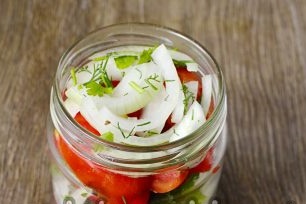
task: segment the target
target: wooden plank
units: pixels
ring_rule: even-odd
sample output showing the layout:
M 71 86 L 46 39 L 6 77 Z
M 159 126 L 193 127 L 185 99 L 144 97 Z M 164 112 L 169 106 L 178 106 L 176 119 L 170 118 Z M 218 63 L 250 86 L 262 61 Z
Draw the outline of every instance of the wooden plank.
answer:
M 49 111 L 49 96 L 53 78 L 60 57 L 67 48 L 80 37 L 97 28 L 115 23 L 137 21 L 160 24 L 173 28 L 186 33 L 207 47 L 218 60 L 224 71 L 227 85 L 229 107 L 228 116 L 229 140 L 224 169 L 217 197 L 220 203 L 285 203 L 291 200 L 297 203 L 306 203 L 306 136 L 306 120 L 304 116 L 306 112 L 306 57 L 306 2 L 302 0 L 286 0 L 282 1 L 272 0 L 245 1 L 239 0 L 223 1 L 204 0 L 171 0 L 167 1 L 157 0 L 107 0 L 49 1 L 27 0 L 14 1 L 4 0 L 0 4 L 0 103 L 0 199 L 1 203 L 49 203 L 52 198 L 46 138 L 46 117 Z

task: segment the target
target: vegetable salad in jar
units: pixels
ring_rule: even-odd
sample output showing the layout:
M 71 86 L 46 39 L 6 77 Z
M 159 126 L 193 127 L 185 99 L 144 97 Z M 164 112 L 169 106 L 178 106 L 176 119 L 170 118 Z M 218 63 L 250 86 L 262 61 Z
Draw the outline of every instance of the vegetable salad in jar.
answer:
M 85 46 L 85 41 L 78 51 L 70 50 L 70 54 L 61 59 L 60 70 L 51 94 L 51 111 L 52 125 L 50 125 L 48 139 L 53 158 L 52 169 L 54 193 L 57 203 L 93 204 L 122 204 L 185 203 L 208 203 L 215 191 L 220 175 L 226 140 L 226 134 L 224 128 L 226 108 L 224 89 L 220 89 L 218 75 L 207 71 L 192 57 L 174 46 L 166 46 L 163 41 L 150 46 L 137 43 L 140 39 L 137 35 L 135 43 L 122 40 L 123 43 L 102 49 L 96 39 L 90 39 L 92 50 Z M 153 26 L 139 24 L 125 24 L 112 27 L 132 26 L 139 33 L 143 26 L 153 30 Z M 163 32 L 169 32 L 166 28 Z

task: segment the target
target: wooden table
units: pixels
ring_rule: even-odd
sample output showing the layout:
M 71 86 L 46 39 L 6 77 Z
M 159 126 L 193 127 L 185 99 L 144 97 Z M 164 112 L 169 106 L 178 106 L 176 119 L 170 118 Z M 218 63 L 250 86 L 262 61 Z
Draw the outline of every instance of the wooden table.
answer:
M 203 44 L 212 52 L 223 68 L 227 83 L 229 140 L 224 171 L 217 196 L 218 204 L 306 204 L 306 102 L 306 0 L 222 0 L 218 1 L 212 0 L 99 0 L 94 1 L 80 0 L 51 1 L 27 0 L 1 0 L 0 5 L 0 171 L 0 204 L 51 204 L 52 194 L 47 156 L 46 127 L 46 117 L 49 111 L 49 101 L 50 89 L 60 56 L 75 41 L 90 31 L 103 26 L 121 22 L 134 21 L 161 24 L 188 34 Z

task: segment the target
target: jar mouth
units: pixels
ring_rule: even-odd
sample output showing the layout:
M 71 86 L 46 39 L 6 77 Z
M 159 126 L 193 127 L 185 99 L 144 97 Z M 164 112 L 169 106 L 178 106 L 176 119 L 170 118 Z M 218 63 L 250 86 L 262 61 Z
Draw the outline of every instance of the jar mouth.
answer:
M 54 86 L 55 91 L 54 96 L 60 107 L 61 118 L 68 122 L 68 128 L 80 133 L 79 139 L 84 141 L 89 140 L 93 142 L 104 146 L 129 152 L 155 152 L 173 149 L 200 140 L 205 140 L 209 132 L 213 129 L 218 129 L 221 121 L 225 120 L 224 111 L 226 116 L 226 104 L 225 83 L 222 71 L 215 59 L 206 48 L 195 40 L 188 36 L 170 28 L 153 24 L 139 23 L 125 23 L 121 24 L 115 24 L 98 29 L 86 35 L 86 37 L 79 40 L 66 50 L 59 62 L 56 74 Z M 106 47 L 110 47 L 114 44 L 118 44 L 118 40 L 116 38 L 119 36 L 130 36 L 132 38 L 148 36 L 153 39 L 152 42 L 158 41 L 159 43 L 163 43 L 167 46 L 176 46 L 176 41 L 182 41 L 181 45 L 186 49 L 189 48 L 197 52 L 198 57 L 203 59 L 207 63 L 206 65 L 215 76 L 215 85 L 216 85 L 214 94 L 215 108 L 212 114 L 204 124 L 195 131 L 187 136 L 173 142 L 150 146 L 134 146 L 107 141 L 100 138 L 85 129 L 75 121 L 73 117 L 68 112 L 64 106 L 64 101 L 62 97 L 63 89 L 63 82 L 60 81 L 63 77 L 65 69 L 72 62 L 74 58 L 80 56 L 88 47 L 99 45 L 101 42 L 107 45 Z M 86 40 L 90 38 L 96 39 L 96 42 L 86 46 Z

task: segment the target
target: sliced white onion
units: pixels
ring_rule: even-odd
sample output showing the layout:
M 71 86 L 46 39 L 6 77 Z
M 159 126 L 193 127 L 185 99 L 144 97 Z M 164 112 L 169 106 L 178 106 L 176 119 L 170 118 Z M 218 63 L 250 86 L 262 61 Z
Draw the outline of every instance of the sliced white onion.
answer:
M 198 81 L 191 81 L 184 83 L 184 84 L 193 95 L 194 96 L 196 97 L 197 96 L 199 84 Z
M 65 93 L 65 94 L 67 97 L 69 99 L 76 103 L 76 104 L 80 105 L 84 97 L 86 97 L 86 91 L 82 89 L 79 89 L 75 86 L 71 86 L 73 87 L 68 88 Z
M 163 44 L 158 47 L 154 51 L 151 56 L 154 62 L 160 67 L 165 81 L 167 95 L 168 93 L 167 99 L 161 108 L 165 109 L 163 117 L 167 119 L 177 104 L 179 99 L 179 95 L 181 87 L 181 83 L 171 57 L 166 47 Z
M 143 137 L 135 136 L 133 135 L 125 139 L 121 139 L 121 142 L 126 144 L 138 146 L 150 146 L 157 145 L 169 142 L 170 137 L 173 135 L 174 131 L 174 127 L 173 127 L 161 134 L 159 134 L 153 135 L 149 137 Z
M 134 134 L 135 130 L 130 136 L 128 131 L 123 131 L 123 134 L 125 134 L 126 138 L 122 135 L 122 133 L 115 124 L 109 123 L 111 117 L 106 113 L 102 111 L 103 109 L 99 111 L 96 106 L 91 97 L 89 97 L 84 99 L 81 106 L 80 111 L 83 117 L 94 127 L 98 130 L 100 134 L 102 134 L 109 131 L 113 133 L 114 137 L 114 142 L 124 143 L 127 144 L 139 146 L 150 146 L 164 143 L 169 141 L 170 136 L 173 135 L 174 128 L 172 128 L 162 134 L 154 135 L 150 137 L 143 137 L 135 136 Z M 125 123 L 120 123 L 120 128 L 123 128 L 123 125 L 128 125 Z M 131 127 L 127 127 L 127 129 L 131 129 Z
M 188 62 L 187 64 L 186 62 L 187 70 L 190 72 L 196 72 L 200 69 L 198 69 L 198 64 L 194 62 Z
M 203 108 L 205 115 L 208 113 L 209 107 L 211 102 L 212 90 L 212 76 L 210 75 L 204 75 L 202 78 L 202 93 L 201 104 Z
M 113 94 L 112 96 L 106 95 L 102 97 L 95 97 L 94 101 L 98 108 L 99 109 L 106 107 L 110 109 L 110 110 L 118 115 L 123 115 L 134 112 L 146 106 L 159 92 L 163 86 L 163 80 L 159 71 L 158 67 L 152 63 L 142 64 L 142 65 L 138 67 L 141 72 L 143 77 L 139 78 L 140 74 L 136 68 L 130 71 L 121 81 L 114 90 Z M 145 81 L 151 74 L 159 76 L 158 81 L 150 81 L 156 89 L 155 89 L 148 85 Z M 130 82 L 134 82 L 140 87 L 146 87 L 141 93 L 137 92 L 132 86 L 131 88 Z
M 119 124 L 121 129 L 129 132 L 133 130 L 134 132 L 150 130 L 160 126 L 163 122 L 157 118 L 135 119 L 127 118 L 126 118 L 118 116 L 111 112 L 108 108 L 105 107 L 100 110 L 99 109 L 99 114 L 108 119 L 106 120 L 117 127 Z
M 195 100 L 180 123 L 175 127 L 175 132 L 170 138 L 169 142 L 172 142 L 180 139 L 183 138 L 194 131 L 202 125 L 206 121 L 204 113 L 201 105 Z
M 140 118 L 145 119 L 159 120 L 161 124 L 161 125 L 156 127 L 152 129 L 148 129 L 149 131 L 154 132 L 159 134 L 162 130 L 167 119 L 163 116 L 168 114 L 166 113 L 164 113 L 166 109 L 164 108 L 167 103 L 165 100 L 167 99 L 167 92 L 166 92 L 164 87 L 161 87 L 161 91 L 157 94 L 155 98 L 146 105 L 143 109 Z
M 171 122 L 174 123 L 179 123 L 182 119 L 184 115 L 184 94 L 181 88 L 180 91 L 177 104 L 174 109 L 171 116 Z
M 75 103 L 72 99 L 68 98 L 64 101 L 64 105 L 67 110 L 72 117 L 76 117 L 74 116 L 80 111 L 80 107 L 76 102 Z

